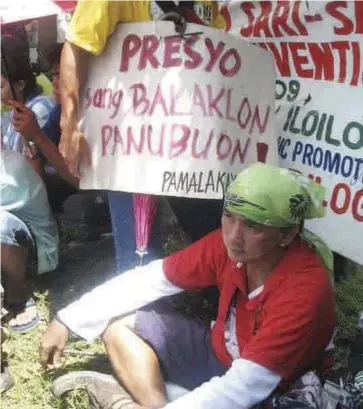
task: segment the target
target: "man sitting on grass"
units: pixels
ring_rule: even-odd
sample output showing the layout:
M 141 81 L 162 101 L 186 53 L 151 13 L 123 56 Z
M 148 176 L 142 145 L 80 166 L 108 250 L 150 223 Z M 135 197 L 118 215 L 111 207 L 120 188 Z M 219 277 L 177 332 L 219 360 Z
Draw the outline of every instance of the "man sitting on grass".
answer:
M 222 219 L 222 228 L 179 252 L 113 278 L 59 312 L 46 331 L 42 342 L 41 359 L 45 369 L 57 368 L 70 331 L 89 341 L 101 335 L 117 379 L 92 372 L 74 372 L 59 378 L 53 383 L 53 393 L 58 396 L 74 388 L 82 387 L 87 390 L 96 408 L 129 409 L 135 408 L 202 409 L 240 409 L 266 405 L 276 408 L 322 408 L 322 400 L 319 376 L 334 329 L 334 299 L 331 281 L 332 255 L 321 239 L 303 229 L 304 220 L 322 216 L 325 189 L 293 172 L 263 164 L 256 164 L 240 173 L 227 192 Z M 210 286 L 218 286 L 221 293 L 217 319 L 209 325 L 187 318 L 172 310 L 166 297 L 186 290 L 199 290 Z M 187 393 L 171 403 L 164 383 L 173 383 L 186 389 Z

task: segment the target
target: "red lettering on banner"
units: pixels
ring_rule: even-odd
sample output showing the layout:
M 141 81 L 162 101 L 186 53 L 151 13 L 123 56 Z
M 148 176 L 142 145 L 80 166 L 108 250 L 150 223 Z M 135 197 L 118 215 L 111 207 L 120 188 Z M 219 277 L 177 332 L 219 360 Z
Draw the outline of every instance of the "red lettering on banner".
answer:
M 124 72 L 128 71 L 130 59 L 135 56 L 140 49 L 141 47 L 142 42 L 140 38 L 135 34 L 129 34 L 124 40 L 122 46 L 121 57 L 120 72 Z
M 355 13 L 356 26 L 355 33 L 358 34 L 363 34 L 363 17 L 362 19 L 363 13 L 363 2 L 361 1 L 354 1 Z
M 333 81 L 334 79 L 334 58 L 331 47 L 328 43 L 309 43 L 308 48 L 315 64 L 315 68 L 314 77 L 316 79 L 321 79 Z
M 133 114 L 136 115 L 143 115 L 149 108 L 150 103 L 146 96 L 147 95 L 147 91 L 145 85 L 141 83 L 137 83 L 139 84 L 133 84 L 130 88 L 133 92 Z M 143 108 L 140 113 L 137 110 L 141 104 L 143 104 Z
M 228 4 L 226 5 L 224 4 L 221 6 L 220 13 L 223 18 L 225 22 L 225 26 L 224 30 L 227 32 L 229 32 L 231 28 L 231 19 L 230 14 L 228 8 Z
M 349 81 L 349 85 L 355 86 L 359 85 L 362 66 L 362 55 L 360 43 L 357 41 L 350 42 L 346 41 L 336 41 L 332 42 L 317 43 L 287 42 L 280 42 L 254 43 L 257 45 L 271 52 L 274 57 L 279 74 L 283 77 L 291 77 L 291 63 L 294 67 L 298 77 L 321 80 L 322 79 L 335 82 L 344 83 Z M 352 63 L 347 65 L 349 55 Z M 348 66 L 350 70 L 348 77 Z
M 208 38 L 205 39 L 205 44 L 207 49 L 209 53 L 209 61 L 205 68 L 206 73 L 207 72 L 211 72 L 215 65 L 217 61 L 220 57 L 224 49 L 225 45 L 223 42 L 219 41 L 216 48 L 215 46 L 214 48 L 213 42 Z
M 237 163 L 243 164 L 245 161 L 246 156 L 249 146 L 250 142 L 250 138 L 246 138 L 248 139 L 243 147 L 241 145 L 241 141 L 236 139 L 236 143 L 231 155 L 230 165 L 233 165 L 236 160 L 237 156 L 239 158 L 239 162 Z
M 157 69 L 160 65 L 158 60 L 155 54 L 159 46 L 159 40 L 153 35 L 145 35 L 142 40 L 142 46 L 139 59 L 138 68 L 140 70 L 144 70 L 147 66 L 148 61 L 152 68 Z
M 110 142 L 113 135 L 112 126 L 108 125 L 103 125 L 101 128 L 101 155 L 102 157 L 106 156 L 106 149 L 109 142 Z
M 268 48 L 272 53 L 275 59 L 276 65 L 282 77 L 283 76 L 291 76 L 291 72 L 289 64 L 289 53 L 288 44 L 286 43 L 280 43 L 281 49 L 281 53 L 279 53 L 278 46 L 274 43 L 265 43 Z M 261 45 L 261 42 L 256 44 Z
M 309 64 L 309 60 L 307 56 L 305 55 L 300 55 L 299 51 L 307 49 L 306 48 L 306 44 L 299 42 L 295 42 L 297 43 L 290 43 L 290 48 L 292 55 L 293 61 L 297 75 L 302 78 L 310 78 L 312 77 L 314 72 L 311 68 L 309 69 L 304 69 L 302 66 L 306 64 Z
M 158 138 L 154 138 L 153 133 L 153 129 L 152 124 L 148 125 L 147 134 L 147 141 L 148 151 L 151 155 L 163 157 L 164 155 L 164 144 L 165 130 L 165 126 L 166 125 L 162 124 L 159 140 L 159 142 L 158 149 L 155 151 L 152 146 L 153 141 Z
M 225 90 L 226 89 L 222 88 L 214 99 L 213 99 L 212 95 L 213 93 L 212 86 L 207 84 L 208 109 L 209 107 L 208 112 L 209 116 L 214 116 L 212 112 L 215 112 L 219 118 L 223 118 L 223 115 L 217 105 L 220 101 L 224 94 Z
M 252 115 L 251 108 L 248 99 L 245 97 L 242 102 L 239 109 L 237 116 L 237 121 L 241 129 L 245 129 L 247 126 L 249 122 Z
M 335 19 L 341 23 L 340 27 L 334 26 L 334 33 L 338 35 L 348 35 L 353 33 L 354 27 L 353 22 L 342 12 L 338 10 L 343 9 L 347 9 L 348 6 L 347 1 L 331 1 L 327 3 L 326 8 L 327 13 L 331 15 Z M 358 16 L 357 19 L 358 21 Z
M 148 154 L 153 156 L 164 157 L 166 152 L 169 159 L 171 159 L 184 155 L 203 160 L 211 160 L 216 159 L 220 161 L 228 161 L 229 165 L 244 164 L 251 141 L 249 136 L 244 143 L 239 139 L 235 140 L 225 133 L 221 133 L 216 136 L 213 128 L 208 131 L 203 129 L 193 128 L 183 124 L 172 124 L 170 127 L 163 123 L 157 130 L 150 124 L 141 124 L 143 125 L 128 126 L 121 132 L 118 126 L 104 125 L 101 128 L 101 148 L 102 156 L 127 155 L 143 155 Z
M 339 73 L 337 81 L 342 83 L 345 81 L 347 74 L 347 60 L 346 56 L 349 49 L 349 43 L 347 42 L 342 42 L 338 41 L 332 43 L 331 46 L 333 50 L 337 50 L 339 55 L 340 64 L 339 65 Z M 334 63 L 331 68 L 334 69 Z
M 363 222 L 363 190 L 360 190 L 356 192 L 352 203 L 352 212 L 354 219 L 360 222 Z
M 119 131 L 119 129 L 116 125 L 113 130 L 114 132 L 113 136 L 113 140 L 114 146 L 113 145 L 112 155 L 115 155 L 118 145 L 121 149 L 121 154 L 125 155 L 125 149 L 123 140 Z
M 307 28 L 304 25 L 301 21 L 300 18 L 300 9 L 301 1 L 294 1 L 293 3 L 292 20 L 298 30 L 299 34 L 303 36 L 307 36 L 308 34 Z
M 154 35 L 144 35 L 141 40 L 136 34 L 126 36 L 122 46 L 122 51 L 120 67 L 121 72 L 129 71 L 130 63 L 133 58 L 137 59 L 137 69 L 141 71 L 150 67 L 157 69 L 161 66 L 164 68 L 179 67 L 183 67 L 190 70 L 198 68 L 204 63 L 204 67 L 202 69 L 206 72 L 210 72 L 218 66 L 220 72 L 223 76 L 232 77 L 238 74 L 242 65 L 241 56 L 236 48 L 226 48 L 226 44 L 221 41 L 214 41 L 209 38 L 204 38 L 204 45 L 207 52 L 207 56 L 203 57 L 204 53 L 194 50 L 193 46 L 199 38 L 199 36 L 194 36 L 185 40 L 178 37 L 165 38 L 165 45 L 160 46 L 160 40 Z
M 355 42 L 352 43 L 353 61 L 353 71 L 352 78 L 350 84 L 350 85 L 355 86 L 357 86 L 360 78 L 361 62 L 361 56 L 359 43 Z M 363 14 L 362 17 L 363 19 Z
M 340 215 L 346 213 L 348 209 L 350 202 L 351 198 L 351 194 L 350 189 L 348 185 L 343 183 L 338 183 L 335 187 L 332 194 L 331 201 L 331 207 L 334 212 L 335 213 Z M 342 191 L 343 199 L 343 204 L 340 206 L 338 206 L 338 198 L 341 193 Z
M 272 17 L 273 23 L 273 28 L 275 36 L 282 36 L 286 34 L 292 37 L 299 34 L 288 25 L 288 20 L 290 8 L 289 2 L 285 1 L 278 1 L 274 12 Z M 280 27 L 285 32 L 284 34 L 280 29 Z
M 222 57 L 219 64 L 220 71 L 224 76 L 228 77 L 232 77 L 237 74 L 241 67 L 241 59 L 239 54 L 237 50 L 233 48 L 229 50 L 228 50 Z M 230 56 L 234 59 L 234 64 L 231 68 L 227 68 L 227 64 Z
M 197 84 L 196 83 L 194 87 L 193 100 L 193 105 L 200 108 L 202 112 L 204 117 L 207 116 L 207 112 L 205 100 L 204 100 L 202 91 L 201 90 L 199 85 Z
M 252 31 L 254 20 L 254 15 L 252 11 L 255 7 L 251 2 L 245 1 L 241 3 L 241 10 L 246 14 L 248 21 L 248 23 L 246 27 L 241 27 L 240 32 L 241 36 L 245 37 L 249 37 L 252 35 Z
M 259 16 L 257 18 L 254 25 L 252 30 L 253 36 L 260 37 L 262 32 L 264 37 L 273 37 L 273 35 L 270 30 L 269 27 L 269 16 L 271 15 L 272 9 L 272 3 L 269 1 L 264 1 L 259 3 L 261 7 L 261 12 Z
M 173 56 L 173 54 L 180 53 L 181 37 L 172 37 L 170 38 L 166 38 L 165 41 L 165 51 L 164 56 L 163 67 L 178 67 L 182 65 L 182 58 Z
M 232 143 L 231 138 L 227 135 L 223 133 L 221 133 L 217 143 L 217 156 L 218 160 L 222 161 L 229 157 L 232 147 Z
M 141 127 L 140 136 L 139 140 L 136 139 L 133 132 L 131 126 L 127 127 L 127 153 L 128 155 L 132 154 L 132 148 L 134 149 L 133 150 L 140 154 L 143 153 L 144 144 L 145 140 L 145 127 Z
M 183 124 L 174 124 L 172 125 L 171 134 L 171 141 L 169 147 L 169 159 L 179 156 L 183 153 L 184 153 L 187 148 L 187 144 L 190 137 L 191 132 L 189 127 Z M 181 136 L 178 137 L 176 133 L 179 128 L 182 131 Z
M 150 107 L 150 109 L 148 113 L 149 115 L 153 115 L 156 106 L 160 105 L 161 109 L 162 107 L 163 113 L 166 117 L 167 116 L 169 115 L 165 100 L 162 93 L 161 85 L 159 84 L 158 84 L 156 92 Z
M 170 110 L 169 108 L 170 115 L 174 116 L 178 116 L 191 115 L 191 110 L 190 110 L 186 112 L 181 110 L 177 111 L 176 106 L 177 101 L 178 101 L 182 98 L 184 90 L 185 89 L 181 88 L 176 92 L 175 91 L 175 87 L 171 84 L 170 91 Z
M 256 124 L 257 125 L 258 131 L 259 134 L 263 134 L 265 131 L 270 113 L 270 106 L 268 106 L 266 110 L 265 115 L 263 122 L 261 120 L 260 114 L 260 110 L 258 105 L 256 105 L 253 115 L 252 122 L 249 131 L 250 134 L 254 134 L 254 129 Z
M 208 153 L 210 149 L 214 134 L 214 130 L 212 129 L 209 134 L 208 138 L 203 148 L 198 152 L 197 151 L 197 147 L 199 139 L 199 135 L 200 131 L 197 129 L 195 129 L 192 144 L 191 153 L 193 158 L 200 159 L 200 158 L 204 159 L 208 159 Z
M 184 51 L 187 56 L 190 57 L 190 60 L 186 60 L 184 64 L 185 68 L 190 69 L 194 69 L 198 68 L 201 64 L 203 60 L 201 55 L 192 48 L 192 44 L 196 41 L 198 40 L 199 36 L 191 36 L 191 37 L 185 40 L 184 47 Z
M 243 1 L 240 6 L 242 12 L 247 19 L 247 25 L 240 28 L 240 34 L 244 37 L 282 37 L 287 35 L 291 36 L 304 35 L 308 35 L 308 31 L 300 19 L 300 7 L 301 1 L 279 1 L 275 2 L 267 1 L 255 2 Z M 230 31 L 231 27 L 231 19 L 226 5 L 222 9 L 222 14 L 227 23 L 226 31 Z M 291 13 L 291 23 L 289 23 L 289 17 Z

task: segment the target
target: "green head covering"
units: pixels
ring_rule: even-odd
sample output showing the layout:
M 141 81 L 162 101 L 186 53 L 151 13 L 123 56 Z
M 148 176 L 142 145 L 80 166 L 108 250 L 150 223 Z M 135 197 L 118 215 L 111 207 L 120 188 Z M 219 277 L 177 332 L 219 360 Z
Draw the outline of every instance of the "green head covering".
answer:
M 325 210 L 322 203 L 326 195 L 326 188 L 293 171 L 261 163 L 257 163 L 242 171 L 230 185 L 226 194 L 224 208 L 229 211 L 235 213 L 250 220 L 263 225 L 284 228 L 299 225 L 306 219 L 320 218 L 324 216 Z M 300 235 L 310 246 L 314 248 L 323 261 L 329 271 L 333 272 L 333 258 L 331 252 L 321 238 L 305 230 Z
M 261 163 L 257 163 L 241 172 L 231 184 L 227 192 L 225 200 L 225 208 L 230 211 L 238 214 L 248 219 L 267 226 L 284 227 L 288 227 L 298 225 L 305 219 L 310 219 L 324 216 L 324 208 L 322 204 L 327 190 L 322 186 L 315 183 L 295 172 Z

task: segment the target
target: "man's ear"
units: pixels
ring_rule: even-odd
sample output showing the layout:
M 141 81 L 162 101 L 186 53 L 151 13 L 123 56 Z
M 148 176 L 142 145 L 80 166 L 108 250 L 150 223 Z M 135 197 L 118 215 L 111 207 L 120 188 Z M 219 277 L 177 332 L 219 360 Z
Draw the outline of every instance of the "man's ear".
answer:
M 295 238 L 299 232 L 299 226 L 295 226 L 287 229 L 283 229 L 283 230 L 280 235 L 280 246 L 283 247 L 288 247 L 292 242 Z

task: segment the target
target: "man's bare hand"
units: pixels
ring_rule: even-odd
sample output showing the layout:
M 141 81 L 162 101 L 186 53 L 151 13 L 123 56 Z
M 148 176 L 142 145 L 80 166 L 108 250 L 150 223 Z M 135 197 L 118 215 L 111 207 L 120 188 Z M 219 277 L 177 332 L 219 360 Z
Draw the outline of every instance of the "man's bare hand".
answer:
M 53 370 L 61 366 L 61 357 L 64 349 L 68 340 L 69 332 L 66 326 L 60 322 L 54 319 L 49 325 L 43 337 L 43 338 L 40 350 L 40 359 L 42 366 L 44 370 Z
M 33 111 L 20 102 L 15 100 L 13 101 L 9 101 L 8 105 L 14 108 L 13 118 L 12 122 L 15 129 L 18 132 L 28 141 L 35 141 L 36 137 L 41 131 L 37 121 L 37 119 Z
M 64 158 L 67 166 L 70 173 L 77 178 L 80 178 L 80 170 L 81 166 L 91 166 L 91 153 L 87 142 L 83 134 L 79 131 L 78 125 L 70 126 L 64 123 L 62 119 L 62 134 L 60 143 L 59 148 L 60 152 Z

